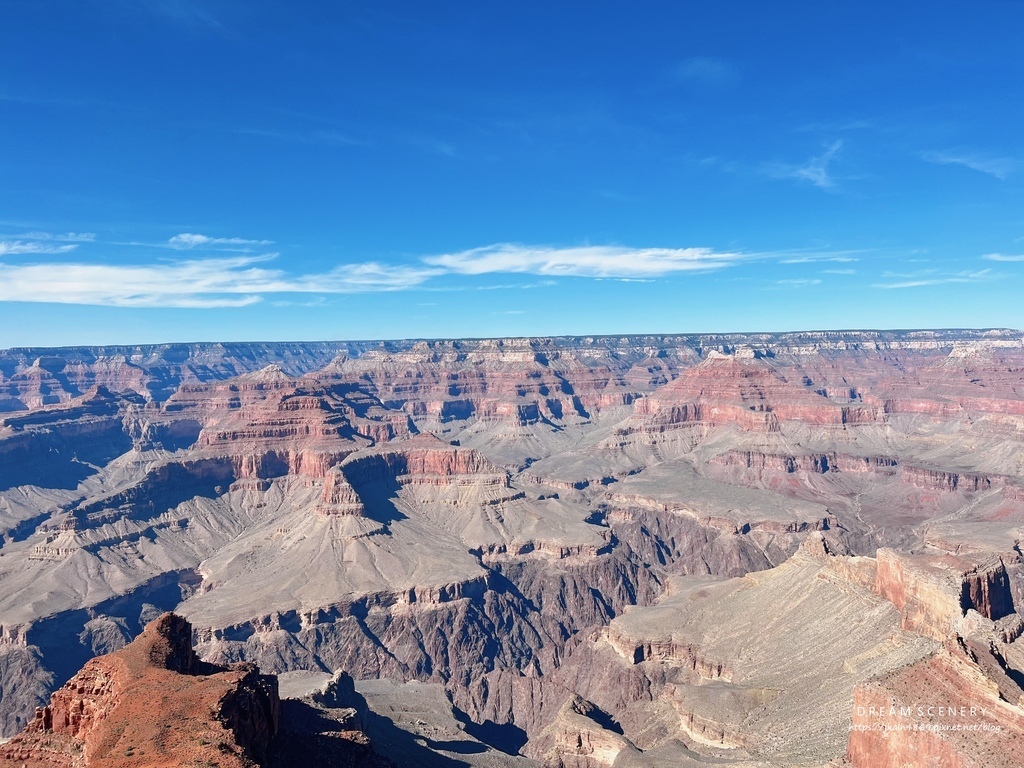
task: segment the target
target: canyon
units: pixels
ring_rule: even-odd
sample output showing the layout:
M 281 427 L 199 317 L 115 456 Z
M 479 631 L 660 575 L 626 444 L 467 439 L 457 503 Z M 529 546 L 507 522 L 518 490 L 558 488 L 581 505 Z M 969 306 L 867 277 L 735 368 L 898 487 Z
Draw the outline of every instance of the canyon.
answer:
M 876 331 L 194 345 L 0 350 L 0 734 L 0 762 L 15 765 L 287 765 L 305 750 L 341 765 L 640 767 L 675 766 L 928 766 L 978 768 L 1024 765 L 1024 332 L 996 331 Z

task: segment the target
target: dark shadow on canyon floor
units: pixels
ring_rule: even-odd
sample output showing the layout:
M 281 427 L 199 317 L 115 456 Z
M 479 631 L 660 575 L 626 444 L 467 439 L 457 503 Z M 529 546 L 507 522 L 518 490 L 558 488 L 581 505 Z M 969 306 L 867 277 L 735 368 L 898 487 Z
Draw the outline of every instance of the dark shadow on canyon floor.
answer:
M 514 724 L 499 724 L 492 721 L 486 721 L 479 723 L 472 721 L 466 713 L 457 708 L 453 708 L 456 719 L 464 725 L 467 733 L 479 741 L 506 754 L 517 755 L 526 743 L 528 738 L 526 732 Z

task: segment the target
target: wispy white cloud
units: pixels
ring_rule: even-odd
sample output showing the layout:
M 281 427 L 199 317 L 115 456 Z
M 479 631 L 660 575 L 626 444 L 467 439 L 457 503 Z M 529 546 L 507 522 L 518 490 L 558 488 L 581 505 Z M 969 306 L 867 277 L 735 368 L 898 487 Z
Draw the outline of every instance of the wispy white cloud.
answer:
M 176 250 L 189 250 L 198 248 L 215 249 L 227 247 L 250 246 L 266 246 L 274 243 L 270 240 L 255 240 L 236 237 L 210 237 L 205 235 L 193 233 L 182 233 L 169 238 L 167 245 Z
M 836 186 L 836 179 L 830 174 L 829 166 L 842 149 L 844 142 L 840 138 L 825 148 L 824 152 L 813 157 L 805 163 L 797 165 L 781 163 L 768 164 L 763 167 L 764 172 L 774 178 L 785 178 L 808 182 L 819 188 L 828 189 Z
M 195 248 L 216 248 L 224 246 L 268 246 L 273 244 L 273 240 L 247 240 L 243 238 L 211 238 L 203 234 L 197 234 L 193 232 L 184 232 L 177 234 L 167 242 L 170 247 L 178 251 L 186 251 Z
M 186 232 L 175 235 L 167 240 L 159 242 L 132 241 L 126 242 L 114 242 L 112 245 L 167 249 L 179 251 L 216 251 L 236 253 L 253 254 L 259 249 L 275 244 L 273 240 L 265 239 L 253 239 L 237 237 L 215 237 L 197 233 Z
M 93 242 L 96 236 L 92 233 L 52 233 L 35 231 L 9 236 L 0 240 L 0 256 L 11 255 L 25 255 L 58 254 L 65 253 L 75 250 L 80 243 Z
M 95 242 L 96 238 L 96 233 L 78 233 L 74 232 L 60 233 L 53 233 L 36 231 L 10 236 L 14 239 L 55 242 L 81 243 L 88 242 Z
M 852 269 L 829 269 L 825 270 L 821 270 L 823 274 L 846 275 L 851 275 L 856 274 L 856 270 Z
M 128 264 L 107 261 L 18 264 L 0 263 L 0 301 L 44 302 L 129 307 L 242 307 L 268 299 L 275 304 L 295 305 L 299 300 L 283 294 L 323 295 L 417 289 L 424 291 L 499 290 L 544 288 L 559 285 L 562 277 L 642 283 L 673 275 L 713 272 L 757 260 L 778 260 L 782 252 L 748 253 L 698 248 L 634 248 L 623 246 L 553 247 L 503 243 L 475 249 L 424 257 L 413 263 L 357 262 L 306 275 L 273 266 L 277 253 L 182 257 L 164 261 L 144 261 Z M 182 233 L 158 246 L 181 251 L 246 250 L 270 241 Z M 17 246 L 24 253 L 64 253 L 78 244 L 54 241 L 16 241 L 1 244 L 9 250 Z M 528 282 L 494 285 L 487 281 L 457 281 L 431 282 L 434 278 L 516 274 L 538 276 Z M 856 259 L 824 253 L 794 261 L 828 260 L 851 261 Z M 779 285 L 814 285 L 821 280 L 778 280 Z
M 1002 180 L 1022 165 L 1018 159 L 1002 156 L 992 156 L 979 153 L 951 150 L 945 151 L 933 151 L 921 153 L 921 158 L 927 162 L 944 165 L 960 165 L 995 177 Z
M 821 279 L 781 279 L 776 281 L 776 284 L 795 287 L 804 287 L 816 285 L 823 283 Z
M 1024 254 L 1014 255 L 1007 255 L 996 253 L 983 255 L 981 258 L 986 260 L 1000 262 L 1024 262 Z
M 56 244 L 45 242 L 32 242 L 21 240 L 0 240 L 0 256 L 31 254 L 56 254 L 69 252 L 77 248 L 77 244 Z
M 427 257 L 423 262 L 456 274 L 475 275 L 494 273 L 525 273 L 549 276 L 568 276 L 614 278 L 653 277 L 679 272 L 709 271 L 731 266 L 749 257 L 739 253 L 719 252 L 706 248 L 633 248 L 613 246 L 548 247 L 505 243 L 449 254 Z
M 935 274 L 933 270 L 918 276 L 887 273 L 882 277 L 901 277 L 908 278 L 897 282 L 883 283 L 876 283 L 872 287 L 882 289 L 898 289 L 962 283 L 975 283 L 987 281 L 996 278 L 991 269 L 985 269 L 977 271 L 962 271 L 951 274 Z M 932 273 L 936 276 L 927 276 Z
M 779 264 L 800 264 L 809 263 L 832 262 L 846 263 L 859 261 L 859 258 L 847 256 L 838 255 L 834 256 L 810 256 L 780 259 Z
M 62 264 L 59 270 L 48 264 L 20 265 L 0 264 L 0 301 L 43 302 L 131 307 L 173 307 L 198 308 L 247 306 L 261 301 L 265 295 L 294 293 L 335 294 L 401 290 L 415 287 L 438 272 L 432 268 L 382 265 L 374 262 L 342 265 L 323 273 L 289 276 L 284 271 L 259 265 L 272 260 L 272 256 L 200 259 L 143 265 Z

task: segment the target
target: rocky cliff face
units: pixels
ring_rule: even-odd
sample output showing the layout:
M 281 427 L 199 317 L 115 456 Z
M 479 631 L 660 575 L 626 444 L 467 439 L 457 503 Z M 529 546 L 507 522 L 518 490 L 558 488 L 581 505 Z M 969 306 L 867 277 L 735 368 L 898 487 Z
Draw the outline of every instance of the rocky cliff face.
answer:
M 869 424 L 880 419 L 876 409 L 829 399 L 825 393 L 809 388 L 804 375 L 794 382 L 787 377 L 793 374 L 772 366 L 753 353 L 726 355 L 712 350 L 706 360 L 682 373 L 677 379 L 661 388 L 654 395 L 637 403 L 638 429 L 663 429 L 703 423 L 713 426 L 734 425 L 746 430 L 777 432 L 784 421 L 797 421 L 820 426 L 840 426 L 846 424 Z
M 442 689 L 456 720 L 510 752 L 564 765 L 735 764 L 842 759 L 855 689 L 906 665 L 924 664 L 942 643 L 979 643 L 970 663 L 1005 690 L 1022 668 L 1017 612 L 1024 595 L 1018 540 L 1024 523 L 1024 341 L 1019 331 L 600 337 L 287 345 L 184 345 L 0 352 L 0 722 L 10 735 L 91 657 L 122 647 L 162 610 L 174 609 L 193 622 L 199 655 L 208 664 L 256 663 L 266 672 L 345 670 L 358 679 L 388 678 Z M 821 725 L 818 736 L 793 730 L 803 716 Z M 817 657 L 823 647 L 839 649 L 827 664 Z M 595 682 L 594 669 L 606 670 L 611 684 Z M 764 648 L 790 648 L 784 660 Z
M 1024 758 L 1024 712 L 1021 707 L 1021 689 L 1010 680 L 996 686 L 983 665 L 985 651 L 979 654 L 972 644 L 962 641 L 948 643 L 937 653 L 890 676 L 858 686 L 854 693 L 852 727 L 846 757 L 855 768 L 892 768 L 909 765 L 932 765 L 944 768 L 975 768 L 1018 765 Z
M 973 563 L 948 554 L 912 555 L 882 549 L 877 552 L 876 593 L 893 603 L 901 612 L 903 628 L 943 640 L 955 634 L 963 616 L 972 610 L 989 620 L 997 620 L 1015 612 L 1005 564 L 998 559 L 985 563 Z
M 22 733 L 0 748 L 0 763 L 40 766 L 138 766 L 175 765 L 212 760 L 228 766 L 250 766 L 265 763 L 278 726 L 280 703 L 275 679 L 261 675 L 253 665 L 241 665 L 232 669 L 215 667 L 197 660 L 191 647 L 191 627 L 183 618 L 167 613 L 149 625 L 135 642 L 114 654 L 92 660 L 50 699 L 50 703 L 40 708 Z
M 50 699 L 50 703 L 37 709 L 33 720 L 16 736 L 0 746 L 0 764 L 37 768 L 67 768 L 71 766 L 179 766 L 208 765 L 283 768 L 311 763 L 344 767 L 393 768 L 393 763 L 378 753 L 361 727 L 373 715 L 355 691 L 350 677 L 341 672 L 325 685 L 302 698 L 280 700 L 277 677 L 261 674 L 253 664 L 218 666 L 200 660 L 192 650 L 192 627 L 182 617 L 168 613 L 151 622 L 139 637 L 122 650 L 92 660 Z

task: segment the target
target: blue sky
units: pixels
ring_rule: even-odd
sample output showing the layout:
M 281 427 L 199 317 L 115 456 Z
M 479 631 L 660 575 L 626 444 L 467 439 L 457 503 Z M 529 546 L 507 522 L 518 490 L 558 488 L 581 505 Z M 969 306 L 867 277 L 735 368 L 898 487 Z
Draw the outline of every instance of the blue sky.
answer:
M 10 0 L 0 5 L 0 346 L 215 340 L 338 339 L 814 329 L 1024 326 L 1024 3 L 1007 0 L 913 4 L 871 2 L 561 3 L 286 2 L 273 0 Z

